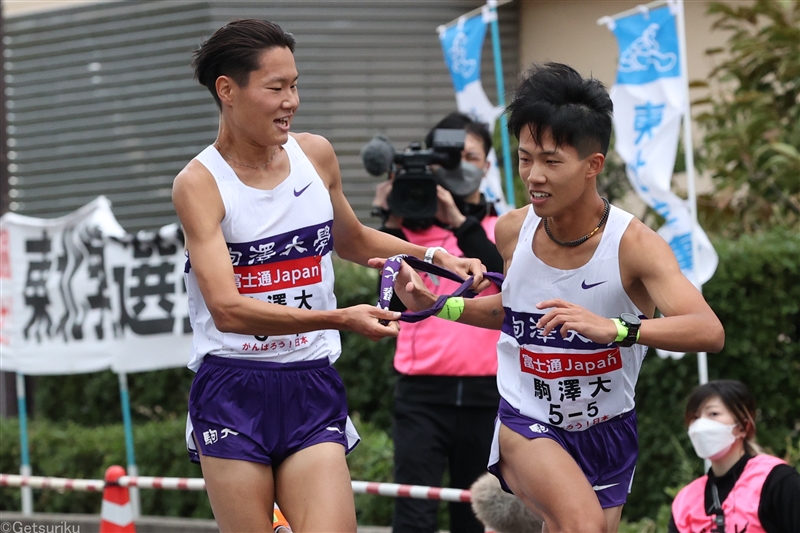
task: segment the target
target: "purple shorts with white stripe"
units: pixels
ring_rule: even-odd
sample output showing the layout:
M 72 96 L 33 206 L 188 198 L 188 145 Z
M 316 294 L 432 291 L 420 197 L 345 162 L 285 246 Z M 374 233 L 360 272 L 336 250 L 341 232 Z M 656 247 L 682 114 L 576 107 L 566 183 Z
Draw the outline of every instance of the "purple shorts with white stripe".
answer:
M 529 439 L 546 438 L 553 440 L 562 446 L 577 463 L 594 489 L 602 508 L 616 507 L 625 503 L 632 483 L 638 454 L 638 438 L 636 413 L 632 410 L 582 431 L 573 432 L 524 416 L 505 400 L 501 398 L 493 445 L 495 451 L 499 446 L 497 440 L 500 423 L 517 433 Z M 504 490 L 511 493 L 500 472 L 498 462 L 489 463 L 489 471 L 499 479 Z
M 318 360 L 284 363 L 206 356 L 192 384 L 189 401 L 189 415 L 194 437 L 193 442 L 188 440 L 190 460 L 199 463 L 199 456 L 190 444 L 196 444 L 204 456 L 249 461 L 275 466 L 297 451 L 324 442 L 334 442 L 342 444 L 348 454 L 358 442 L 358 436 L 348 418 L 345 391 L 339 375 L 326 358 Z

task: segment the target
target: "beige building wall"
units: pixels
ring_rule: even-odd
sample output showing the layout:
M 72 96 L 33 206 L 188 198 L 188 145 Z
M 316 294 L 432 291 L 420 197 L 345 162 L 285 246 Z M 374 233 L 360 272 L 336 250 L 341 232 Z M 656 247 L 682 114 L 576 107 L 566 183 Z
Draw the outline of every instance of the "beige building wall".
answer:
M 614 81 L 619 50 L 614 36 L 605 25 L 600 26 L 596 23 L 599 18 L 628 10 L 646 2 L 614 0 L 519 0 L 521 12 L 520 58 L 522 70 L 535 62 L 554 61 L 569 64 L 585 76 L 592 75 L 610 87 Z M 705 55 L 705 50 L 712 47 L 723 46 L 727 38 L 724 32 L 710 30 L 714 18 L 705 15 L 709 2 L 703 0 L 686 0 L 684 4 L 687 40 L 688 72 L 690 80 L 705 79 L 713 66 L 712 60 Z
M 73 7 L 89 3 L 96 3 L 99 1 L 108 1 L 106 0 L 2 0 L 2 10 L 4 16 L 11 16 L 26 13 L 64 8 Z
M 596 24 L 599 18 L 616 14 L 636 7 L 647 2 L 624 0 L 519 0 L 521 20 L 520 37 L 520 69 L 525 70 L 533 63 L 552 61 L 568 64 L 585 76 L 591 75 L 600 80 L 609 88 L 614 84 L 619 51 L 615 37 L 606 26 Z M 705 15 L 709 2 L 704 0 L 687 0 L 684 2 L 689 80 L 707 80 L 709 72 L 714 68 L 714 62 L 704 53 L 708 48 L 724 46 L 728 37 L 724 31 L 710 31 L 715 18 Z M 698 194 L 713 191 L 713 184 L 708 176 L 696 175 Z M 625 206 L 637 213 L 643 205 L 636 197 L 626 198 Z M 685 193 L 685 175 L 675 175 L 675 189 Z M 693 100 L 706 95 L 704 89 L 692 89 L 689 96 Z M 694 127 L 694 146 L 699 144 L 702 133 Z M 508 90 L 513 90 L 516 80 L 508 80 Z M 692 107 L 692 113 L 696 114 L 699 109 Z

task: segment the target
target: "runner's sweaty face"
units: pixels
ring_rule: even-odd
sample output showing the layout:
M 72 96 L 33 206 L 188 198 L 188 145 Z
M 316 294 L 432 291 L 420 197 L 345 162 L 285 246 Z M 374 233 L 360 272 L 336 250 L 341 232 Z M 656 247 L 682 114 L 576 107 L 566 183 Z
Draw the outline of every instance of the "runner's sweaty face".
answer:
M 232 127 L 238 130 L 253 144 L 264 147 L 282 145 L 287 141 L 292 119 L 299 105 L 297 86 L 298 75 L 293 54 L 288 48 L 276 47 L 261 52 L 258 70 L 250 72 L 248 83 L 244 86 L 240 86 L 230 78 L 230 96 L 229 101 L 223 100 L 223 113 Z
M 594 186 L 594 182 L 587 179 L 596 175 L 602 168 L 604 157 L 598 153 L 591 154 L 584 158 L 580 157 L 575 147 L 568 145 L 557 146 L 549 130 L 544 130 L 541 135 L 541 145 L 537 143 L 529 127 L 523 127 L 520 132 L 518 153 L 520 177 L 529 193 L 531 202 L 537 215 L 541 217 L 553 216 L 572 204 L 585 192 L 588 186 Z

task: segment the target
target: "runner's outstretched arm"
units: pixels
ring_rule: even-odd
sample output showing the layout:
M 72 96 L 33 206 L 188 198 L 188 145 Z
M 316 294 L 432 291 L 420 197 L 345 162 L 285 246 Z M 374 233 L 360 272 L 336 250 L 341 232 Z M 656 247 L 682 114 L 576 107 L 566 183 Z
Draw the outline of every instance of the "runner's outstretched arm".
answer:
M 405 254 L 423 258 L 427 248 L 403 240 L 361 224 L 343 193 L 341 176 L 338 161 L 329 140 L 317 135 L 304 133 L 296 135 L 298 142 L 308 155 L 328 188 L 334 211 L 334 223 L 333 227 L 334 247 L 338 255 L 344 259 L 366 266 L 371 257 L 387 257 L 398 254 Z M 481 290 L 487 287 L 490 282 L 483 280 L 484 267 L 478 259 L 456 257 L 442 251 L 436 251 L 433 257 L 434 263 L 455 272 L 463 277 L 474 276 L 476 289 Z
M 504 317 L 504 312 L 501 293 L 493 295 L 464 300 L 464 310 L 457 322 L 489 329 L 501 330 Z M 436 300 L 436 296 L 427 289 L 418 274 L 409 265 L 404 262 L 395 285 L 395 292 L 409 309 L 415 311 L 430 308 Z M 504 215 L 498 220 L 495 229 L 495 236 L 498 249 L 504 261 L 504 272 L 508 271 L 519 234 L 520 229 L 526 215 L 527 208 L 520 208 Z M 369 265 L 377 268 L 382 267 L 383 262 L 378 259 L 370 261 Z
M 212 176 L 200 163 L 193 161 L 176 177 L 173 187 L 173 201 L 182 225 L 193 269 L 202 293 L 216 326 L 220 331 L 256 335 L 279 335 L 301 333 L 322 329 L 337 329 L 354 331 L 374 340 L 397 335 L 396 322 L 384 327 L 378 320 L 395 320 L 399 314 L 366 305 L 334 310 L 305 310 L 264 302 L 240 294 L 235 285 L 233 268 L 220 224 L 224 214 L 224 208 L 220 194 Z

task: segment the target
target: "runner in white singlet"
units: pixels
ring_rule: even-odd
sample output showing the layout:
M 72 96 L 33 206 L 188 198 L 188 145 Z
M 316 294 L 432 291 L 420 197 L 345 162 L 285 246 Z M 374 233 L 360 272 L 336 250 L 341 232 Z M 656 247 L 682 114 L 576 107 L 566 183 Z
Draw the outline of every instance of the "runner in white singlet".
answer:
M 240 19 L 219 29 L 194 52 L 195 78 L 208 89 L 220 109 L 217 139 L 179 173 L 173 184 L 173 201 L 184 230 L 187 255 L 186 276 L 194 334 L 191 368 L 197 372 L 190 395 L 188 443 L 192 458 L 199 459 L 214 514 L 221 532 L 272 531 L 272 509 L 276 497 L 294 532 L 356 532 L 355 508 L 345 457 L 353 430 L 347 423 L 345 395 L 341 381 L 330 365 L 341 353 L 338 330 L 354 331 L 374 340 L 397 335 L 397 314 L 368 305 L 336 309 L 330 253 L 365 266 L 370 258 L 402 254 L 424 257 L 426 249 L 361 225 L 343 194 L 339 166 L 331 144 L 321 136 L 288 132 L 299 103 L 293 37 L 271 22 Z M 475 275 L 475 290 L 485 287 L 480 262 L 439 252 L 433 255 L 434 262 L 463 276 Z
M 595 79 L 585 79 L 567 65 L 548 63 L 528 71 L 507 110 L 510 130 L 519 141 L 519 170 L 531 204 L 500 217 L 496 227 L 496 242 L 504 260 L 506 279 L 500 295 L 465 300 L 459 322 L 503 331 L 498 344 L 498 385 L 502 397 L 489 469 L 534 512 L 543 517 L 545 532 L 616 532 L 633 475 L 637 451 L 634 388 L 646 346 L 685 352 L 720 352 L 724 343 L 724 329 L 697 289 L 683 276 L 673 253 L 663 239 L 631 215 L 611 206 L 597 193 L 596 178 L 602 170 L 610 139 L 612 103 L 603 85 Z M 404 265 L 397 279 L 396 292 L 411 310 L 429 308 L 435 300 L 412 269 Z M 664 317 L 654 319 L 656 307 Z

